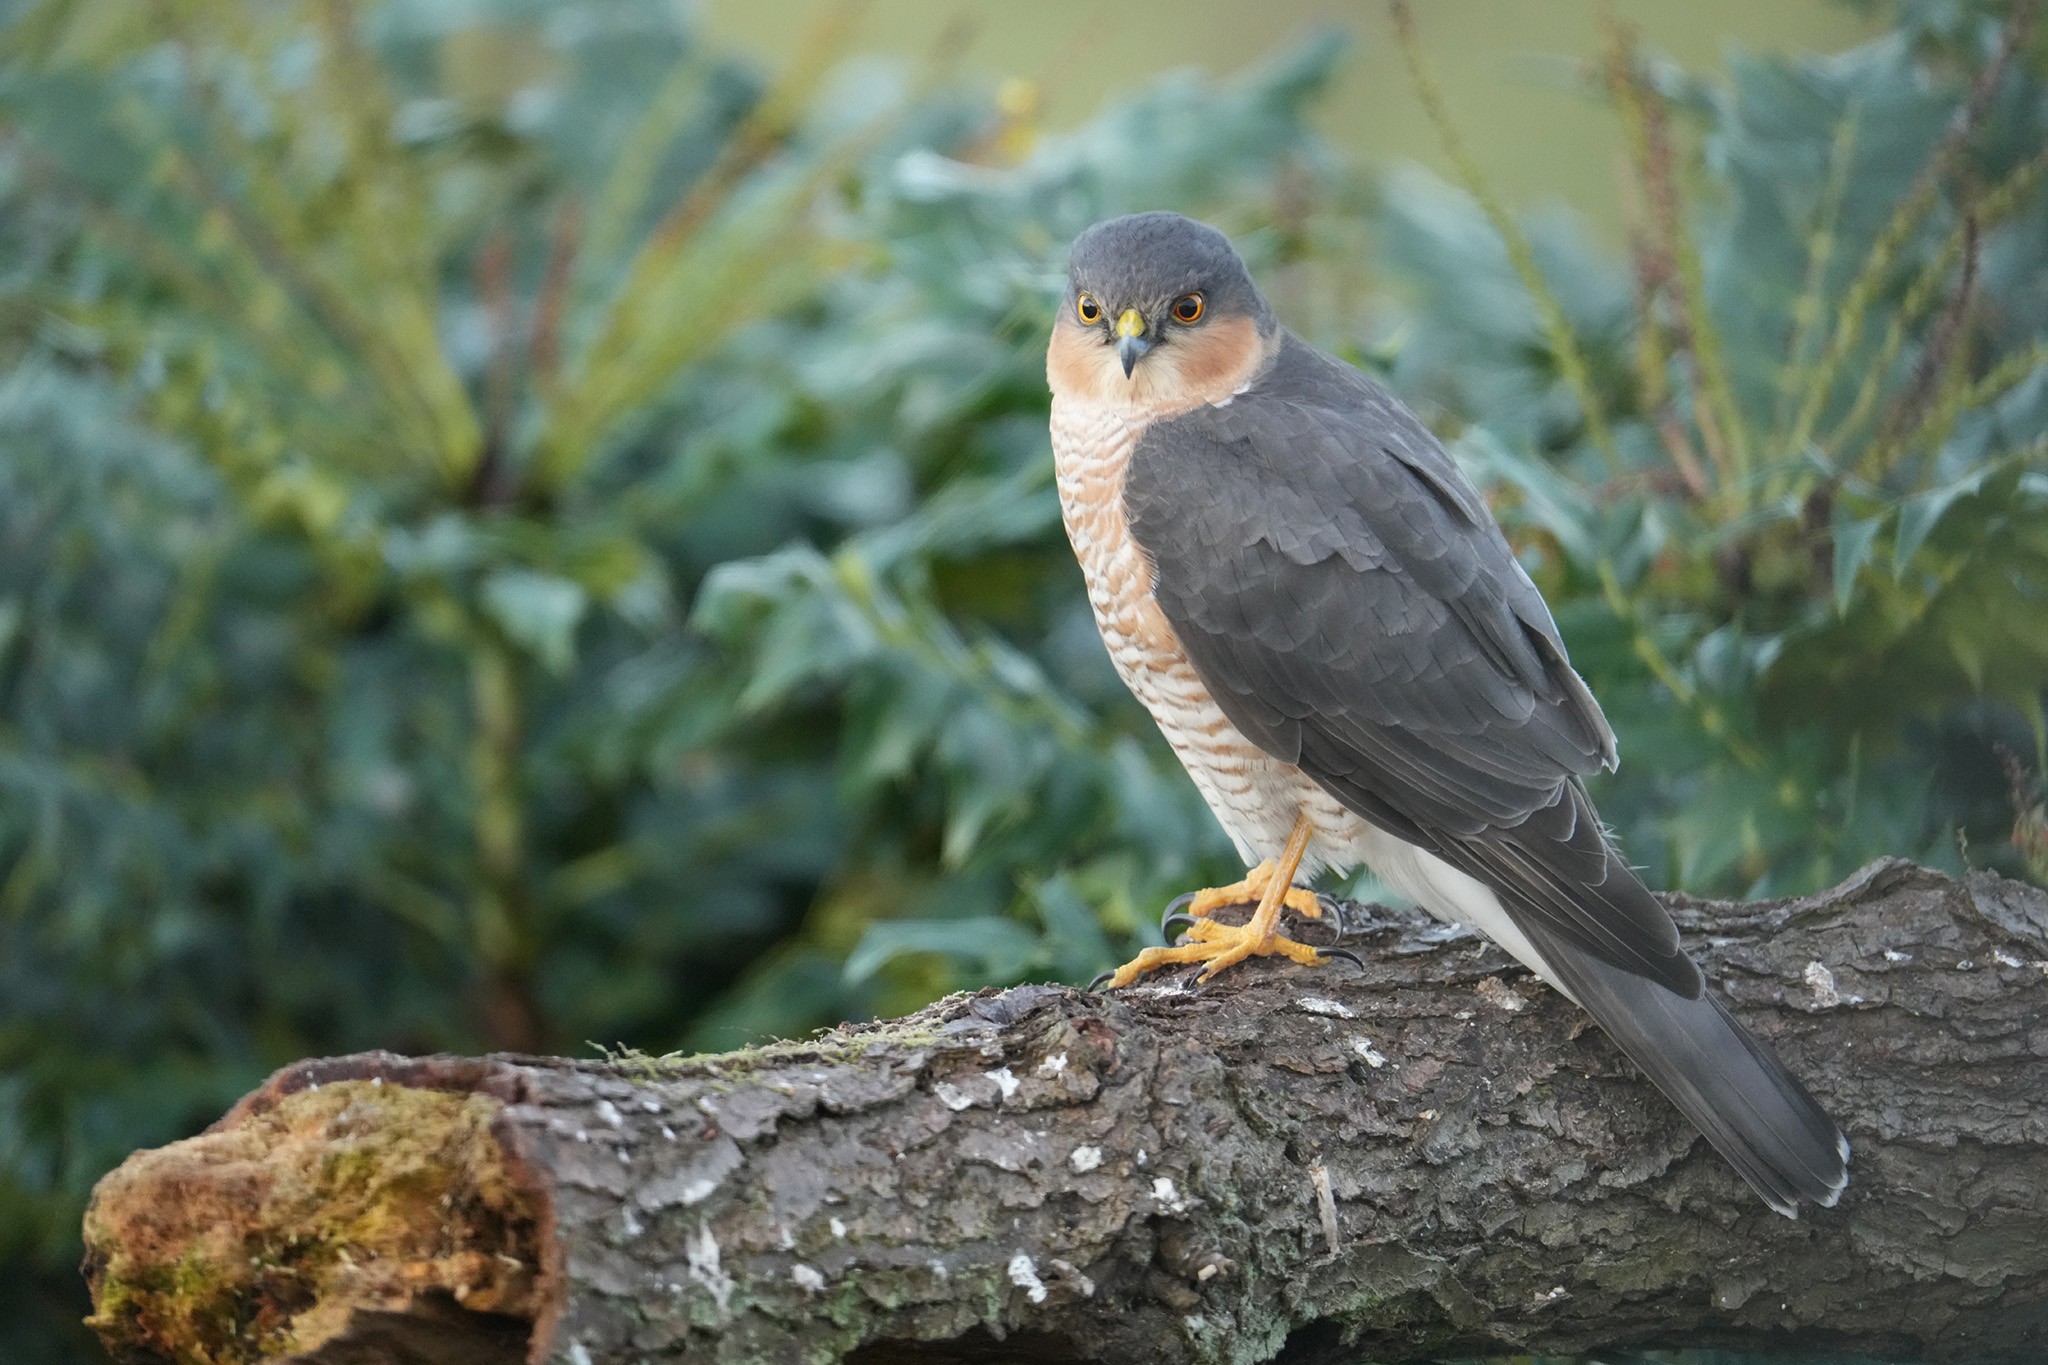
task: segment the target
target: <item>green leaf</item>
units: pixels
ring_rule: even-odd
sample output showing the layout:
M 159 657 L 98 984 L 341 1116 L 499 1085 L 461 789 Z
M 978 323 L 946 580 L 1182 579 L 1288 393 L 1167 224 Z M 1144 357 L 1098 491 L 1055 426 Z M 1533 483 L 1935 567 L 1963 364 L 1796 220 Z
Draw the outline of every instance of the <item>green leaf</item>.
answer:
M 567 673 L 575 662 L 575 631 L 587 608 L 589 599 L 581 586 L 570 580 L 526 569 L 497 570 L 485 579 L 482 591 L 484 606 L 508 637 L 531 652 L 548 669 L 559 676 Z
M 1941 487 L 1924 492 L 1906 501 L 1899 509 L 1899 522 L 1895 541 L 1892 568 L 1894 578 L 1900 578 L 1936 525 L 1957 501 L 1980 492 L 1989 471 L 1981 468 L 1968 476 Z
M 1095 913 L 1064 876 L 1055 876 L 1039 884 L 1032 893 L 1045 925 L 1045 946 L 1049 949 L 1056 970 L 1068 981 L 1081 982 L 1114 963 L 1114 956 Z
M 1886 518 L 1881 516 L 1837 523 L 1833 530 L 1834 550 L 1832 571 L 1835 609 L 1838 616 L 1845 616 L 1854 594 L 1856 576 L 1871 558 L 1874 542 Z
M 1041 957 L 1041 941 L 1018 922 L 1001 917 L 987 916 L 955 920 L 891 921 L 870 925 L 846 961 L 845 978 L 849 984 L 859 985 L 900 955 L 931 953 L 956 959 L 971 967 L 979 980 L 1011 981 L 1025 974 Z
M 1515 489 L 1522 497 L 1519 518 L 1553 535 L 1573 563 L 1590 566 L 1598 557 L 1592 529 L 1593 508 L 1584 491 L 1541 462 L 1518 455 L 1485 427 L 1473 426 L 1462 433 L 1452 450 L 1480 484 L 1503 483 Z

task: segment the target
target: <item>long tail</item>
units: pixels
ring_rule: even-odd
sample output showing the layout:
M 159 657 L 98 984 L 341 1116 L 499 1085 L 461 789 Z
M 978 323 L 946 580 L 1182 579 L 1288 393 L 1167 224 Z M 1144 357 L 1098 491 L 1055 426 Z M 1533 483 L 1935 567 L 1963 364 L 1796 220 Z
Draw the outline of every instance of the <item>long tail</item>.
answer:
M 1591 1014 L 1628 1057 L 1664 1092 L 1775 1211 L 1796 1219 L 1801 1200 L 1834 1206 L 1847 1184 L 1848 1142 L 1835 1124 L 1782 1062 L 1734 1018 L 1710 991 L 1689 999 L 1654 981 L 1615 966 L 1539 927 L 1522 925 L 1555 980 Z

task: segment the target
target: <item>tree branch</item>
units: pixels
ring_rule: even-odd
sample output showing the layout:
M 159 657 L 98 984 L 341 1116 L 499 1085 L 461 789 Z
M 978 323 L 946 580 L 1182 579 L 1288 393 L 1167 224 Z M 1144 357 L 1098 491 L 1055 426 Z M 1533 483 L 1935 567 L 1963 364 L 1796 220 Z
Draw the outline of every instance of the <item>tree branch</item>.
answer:
M 1669 901 L 1707 973 L 1841 1121 L 1857 1150 L 1844 1201 L 1794 1223 L 1771 1214 L 1580 1013 L 1480 941 L 1407 917 L 1381 921 L 1366 973 L 1258 961 L 1197 990 L 1176 979 L 1106 998 L 1044 985 L 953 998 L 906 1019 L 720 1056 L 682 1061 L 354 1056 L 287 1067 L 201 1137 L 135 1156 L 101 1183 L 86 1224 L 98 1330 L 122 1361 L 516 1362 L 763 1361 L 1353 1361 L 1501 1351 L 1562 1352 L 1662 1342 L 1963 1358 L 2041 1359 L 2048 1339 L 2048 894 L 1983 873 L 1962 884 L 1893 860 L 1809 900 L 1751 905 Z

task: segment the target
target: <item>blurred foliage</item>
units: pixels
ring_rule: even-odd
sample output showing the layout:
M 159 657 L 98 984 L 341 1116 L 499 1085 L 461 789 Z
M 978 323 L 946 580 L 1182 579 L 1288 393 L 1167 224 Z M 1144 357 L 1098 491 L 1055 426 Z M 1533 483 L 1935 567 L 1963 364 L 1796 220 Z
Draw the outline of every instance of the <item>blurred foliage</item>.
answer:
M 1811 891 L 1886 853 L 2042 875 L 2047 868 L 2025 830 L 2039 791 L 2048 664 L 2048 227 L 2045 38 L 2030 5 L 1911 1 L 1883 39 L 1835 57 L 1733 61 L 1725 84 L 1704 82 L 1656 63 L 1609 17 L 1598 79 L 1626 135 L 1631 258 L 1602 260 L 1557 222 L 1516 223 L 1468 173 L 1464 193 L 1402 179 L 1383 198 L 1376 237 L 1407 299 L 1391 381 L 1432 412 L 1483 481 L 1622 739 L 1623 767 L 1595 795 L 1655 884 L 1753 896 Z M 1456 130 L 1417 58 L 1412 23 L 1402 29 L 1420 91 L 1455 151 Z
M 2044 136 L 2040 36 L 2010 42 L 2004 7 L 1914 0 L 1886 40 L 1838 57 L 1736 62 L 1725 84 L 1664 69 L 1613 30 L 1602 82 L 1633 145 L 1634 255 L 1609 261 L 1561 224 L 1411 177 L 1364 186 L 1320 152 L 1303 117 L 1337 50 L 1322 40 L 1228 82 L 1172 76 L 1061 138 L 955 86 L 943 44 L 909 73 L 843 61 L 844 14 L 810 33 L 774 87 L 701 48 L 666 0 L 170 0 L 20 0 L 0 8 L 0 1359 L 62 1359 L 83 1193 L 129 1149 L 189 1133 L 286 1060 L 360 1048 L 722 1047 L 1023 977 L 1084 978 L 1145 940 L 1170 894 L 1231 874 L 1229 846 L 1104 657 L 1059 526 L 1044 427 L 1043 343 L 1069 237 L 1109 213 L 1176 206 L 1231 230 L 1294 325 L 1385 374 L 1440 425 L 1494 498 L 1624 740 L 1602 807 L 1655 879 L 1709 892 L 1799 891 L 1885 851 L 2016 867 L 2015 810 L 2040 875 L 2041 687 L 2048 662 Z
M 525 3 L 48 0 L 11 9 L 0 81 L 0 1025 L 0 1358 L 22 1363 L 77 1349 L 76 1219 L 89 1184 L 130 1149 L 193 1132 L 282 1062 L 354 1048 L 580 1050 L 586 1040 L 715 1045 L 915 1003 L 954 979 L 944 966 L 841 970 L 869 922 L 947 915 L 974 974 L 1087 973 L 1109 956 L 1099 912 L 1113 896 L 1146 906 L 1222 845 L 1099 659 L 1048 481 L 1038 337 L 1065 238 L 1108 211 L 1159 202 L 1210 213 L 1261 200 L 1311 153 L 1301 111 L 1335 57 L 1327 42 L 1228 85 L 1178 77 L 1059 142 L 950 87 L 943 50 L 907 74 L 844 62 L 844 11 L 812 34 L 773 88 L 698 46 L 668 0 Z M 1004 917 L 1021 895 L 1050 937 Z

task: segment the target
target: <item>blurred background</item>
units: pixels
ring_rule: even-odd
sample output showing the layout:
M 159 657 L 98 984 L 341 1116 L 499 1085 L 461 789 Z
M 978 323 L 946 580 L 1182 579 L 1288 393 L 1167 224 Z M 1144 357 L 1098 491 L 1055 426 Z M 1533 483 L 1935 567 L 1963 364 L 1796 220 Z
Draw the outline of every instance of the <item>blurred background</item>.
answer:
M 1100 650 L 1052 491 L 1041 355 L 1069 238 L 1104 215 L 1170 206 L 1230 230 L 1291 326 L 1385 378 L 1429 419 L 1486 489 L 1621 736 L 1624 764 L 1595 797 L 1653 883 L 1736 897 L 1808 892 L 1883 854 L 2048 877 L 2042 779 L 2048 651 L 2048 44 L 2028 5 L 1973 0 L 1679 5 L 1433 0 L 1404 24 L 1384 7 L 1135 0 L 1115 6 L 630 0 L 0 0 L 0 1361 L 90 1362 L 76 1227 L 90 1184 L 131 1150 L 193 1133 L 284 1062 L 351 1050 L 705 1051 L 907 1008 L 963 986 L 1088 977 L 1146 942 L 1172 894 L 1235 873 L 1227 843 Z

